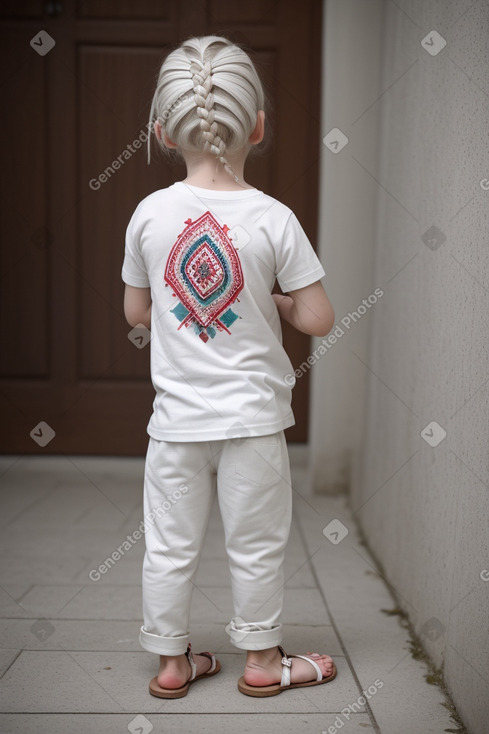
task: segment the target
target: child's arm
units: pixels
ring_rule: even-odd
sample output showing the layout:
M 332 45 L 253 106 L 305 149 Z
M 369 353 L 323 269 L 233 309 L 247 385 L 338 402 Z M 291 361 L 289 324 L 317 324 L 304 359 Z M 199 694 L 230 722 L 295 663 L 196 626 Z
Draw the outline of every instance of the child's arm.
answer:
M 150 328 L 151 320 L 151 309 L 152 305 L 150 288 L 140 288 L 131 286 L 126 284 L 124 296 L 124 311 L 127 322 L 133 327 L 141 323 L 148 328 Z
M 333 328 L 335 317 L 333 308 L 320 281 L 316 281 L 308 286 L 290 292 L 286 295 L 273 294 L 280 316 L 301 332 L 315 336 L 326 336 Z

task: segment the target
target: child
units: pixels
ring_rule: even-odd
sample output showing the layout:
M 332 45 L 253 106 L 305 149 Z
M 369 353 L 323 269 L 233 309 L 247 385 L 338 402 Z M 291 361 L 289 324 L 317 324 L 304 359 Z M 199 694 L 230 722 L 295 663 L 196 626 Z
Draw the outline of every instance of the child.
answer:
M 219 673 L 220 663 L 208 652 L 192 655 L 189 639 L 190 600 L 216 486 L 225 534 L 235 615 L 226 629 L 234 646 L 247 651 L 246 666 L 237 686 L 242 693 L 254 696 L 276 695 L 286 688 L 317 685 L 332 680 L 337 672 L 331 656 L 315 654 L 287 656 L 282 647 L 283 560 L 291 523 L 292 489 L 284 430 L 295 423 L 290 406 L 294 369 L 282 345 L 280 316 L 308 335 L 326 336 L 334 324 L 334 311 L 320 282 L 325 272 L 295 215 L 288 207 L 243 181 L 243 166 L 250 150 L 264 135 L 264 93 L 252 61 L 243 50 L 223 37 L 191 38 L 168 56 L 161 67 L 150 115 L 159 144 L 184 156 L 188 177 L 146 197 L 136 209 L 128 225 L 122 277 L 126 285 L 124 307 L 128 324 L 151 327 L 151 375 L 156 394 L 150 421 L 144 483 L 144 514 L 155 521 L 145 534 L 146 552 L 143 567 L 143 623 L 139 637 L 142 648 L 160 655 L 159 673 L 150 681 L 150 693 L 163 699 L 186 696 L 190 682 Z M 270 295 L 276 278 L 285 295 Z

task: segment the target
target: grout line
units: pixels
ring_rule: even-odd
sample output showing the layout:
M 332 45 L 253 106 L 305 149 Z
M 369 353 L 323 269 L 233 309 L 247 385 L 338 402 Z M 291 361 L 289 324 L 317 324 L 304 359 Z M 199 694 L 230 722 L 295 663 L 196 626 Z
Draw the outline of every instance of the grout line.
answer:
M 333 615 L 329 607 L 318 578 L 314 565 L 310 563 L 311 572 L 315 580 L 318 591 L 321 597 L 332 626 L 334 630 L 339 644 L 344 654 L 344 658 L 348 664 L 351 673 L 357 685 L 360 694 L 363 694 L 363 690 L 347 649 L 344 643 Z M 366 700 L 364 705 L 373 727 L 376 734 L 382 734 L 367 697 Z M 295 519 L 298 530 L 307 553 L 308 549 L 303 529 L 297 515 Z
M 21 603 L 24 598 L 35 588 L 36 584 L 30 584 L 26 590 L 23 594 L 21 594 L 19 598 L 15 600 L 19 606 L 23 608 Z M 5 584 L 3 585 L 7 586 L 10 584 Z
M 34 499 L 24 507 L 20 509 L 2 526 L 2 531 L 7 529 L 16 522 L 20 515 L 27 512 L 33 508 L 37 503 L 40 503 L 50 495 L 56 491 L 59 487 L 51 487 L 42 494 Z M 38 525 L 34 525 L 34 527 L 38 527 Z
M 0 621 L 4 621 L 13 620 L 22 622 L 35 621 L 42 619 L 54 622 L 95 622 L 99 624 L 104 623 L 109 623 L 113 624 L 118 623 L 140 623 L 142 619 L 132 619 L 126 618 L 122 619 L 104 618 L 57 618 L 53 616 L 46 616 L 42 617 L 36 616 L 32 617 L 6 616 L 0 616 Z M 326 627 L 330 627 L 333 625 L 326 623 L 314 624 L 290 623 L 283 625 L 289 627 L 309 627 L 313 628 Z M 210 620 L 205 620 L 201 622 L 191 622 L 195 625 L 202 625 L 206 626 L 211 625 L 221 626 L 223 623 L 214 622 Z M 303 587 L 291 587 L 295 590 L 304 590 Z M 306 587 L 310 590 L 316 590 L 316 587 Z M 15 648 L 0 648 L 3 649 L 17 649 Z M 219 587 L 222 588 L 229 588 L 227 587 Z
M 141 618 L 122 618 L 124 619 L 116 618 L 72 618 L 62 617 L 58 618 L 54 616 L 41 616 L 32 616 L 34 617 L 4 616 L 0 617 L 0 621 L 5 620 L 32 621 L 37 621 L 40 619 L 56 622 L 95 622 L 99 623 L 106 622 L 115 623 L 119 622 L 136 623 L 141 623 Z
M 25 651 L 21 649 L 6 668 L 0 677 L 0 679 L 3 678 L 3 677 L 14 664 L 18 659 L 20 655 Z
M 308 710 L 300 711 L 296 709 L 287 712 L 281 711 L 277 712 L 247 711 L 241 711 L 221 713 L 220 711 L 208 712 L 201 711 L 195 712 L 191 712 L 147 711 L 145 708 L 145 713 L 152 716 L 197 716 L 200 718 L 204 716 L 237 716 L 241 717 L 246 716 L 262 716 L 267 715 L 274 716 L 297 715 L 315 715 L 324 717 L 326 715 L 340 715 L 342 710 L 336 711 L 318 712 L 313 714 Z M 16 711 L 0 712 L 0 716 L 22 715 L 25 716 L 46 715 L 67 716 L 71 715 L 88 716 L 124 716 L 142 714 L 140 709 L 134 709 L 121 712 L 99 711 L 44 711 Z M 349 716 L 365 716 L 367 712 L 352 712 Z M 141 729 L 136 730 L 141 732 Z
M 131 654 L 135 653 L 143 655 L 149 652 L 141 648 L 133 650 L 129 649 L 113 649 L 61 648 L 17 648 L 4 648 L 1 650 L 17 650 L 20 654 L 24 652 L 34 652 L 32 653 L 45 652 L 63 652 L 84 653 L 97 654 L 101 653 L 108 654 Z M 227 652 L 221 650 L 218 656 L 227 655 L 233 655 L 242 659 L 241 652 L 247 652 L 245 651 L 236 652 L 232 651 Z M 344 658 L 344 655 L 335 655 L 336 658 Z M 12 663 L 17 659 L 18 655 Z M 154 653 L 148 653 L 151 655 Z

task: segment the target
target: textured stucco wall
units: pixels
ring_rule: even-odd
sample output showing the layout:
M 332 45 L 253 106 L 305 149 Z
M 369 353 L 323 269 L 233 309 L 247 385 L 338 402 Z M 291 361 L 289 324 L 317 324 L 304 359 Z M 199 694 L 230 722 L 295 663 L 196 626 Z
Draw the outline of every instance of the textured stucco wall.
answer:
M 444 676 L 457 707 L 470 732 L 489 732 L 489 356 L 489 2 L 445 0 L 401 1 L 383 5 L 382 95 L 375 105 L 380 126 L 376 225 L 372 285 L 383 289 L 385 294 L 369 315 L 369 345 L 358 355 L 364 361 L 366 395 L 356 421 L 363 426 L 363 447 L 352 446 L 351 504 L 374 554 L 381 563 L 433 661 L 443 668 Z M 434 29 L 446 40 L 446 46 L 433 57 L 421 45 L 421 40 Z

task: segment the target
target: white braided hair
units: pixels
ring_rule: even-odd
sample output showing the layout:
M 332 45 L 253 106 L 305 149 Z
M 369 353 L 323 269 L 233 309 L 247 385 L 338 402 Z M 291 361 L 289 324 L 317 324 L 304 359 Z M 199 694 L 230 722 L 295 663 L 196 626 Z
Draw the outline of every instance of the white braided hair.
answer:
M 162 124 L 162 136 L 166 133 L 179 149 L 197 152 L 208 152 L 216 156 L 216 160 L 221 163 L 228 174 L 239 181 L 228 162 L 225 154 L 234 152 L 246 146 L 256 124 L 258 110 L 264 109 L 265 100 L 262 85 L 251 59 L 240 47 L 225 38 L 217 36 L 207 36 L 199 38 L 191 38 L 167 56 L 160 69 L 157 86 L 152 102 L 149 122 L 152 127 L 155 118 Z M 152 139 L 148 136 L 148 164 L 150 161 L 150 144 Z M 161 141 L 160 146 L 167 154 L 169 150 Z

